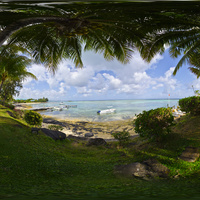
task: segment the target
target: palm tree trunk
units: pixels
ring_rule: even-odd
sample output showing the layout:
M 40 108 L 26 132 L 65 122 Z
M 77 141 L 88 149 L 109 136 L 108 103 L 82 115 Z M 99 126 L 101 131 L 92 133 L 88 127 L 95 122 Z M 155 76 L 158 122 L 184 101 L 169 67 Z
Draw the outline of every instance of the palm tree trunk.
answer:
M 4 81 L 5 80 L 2 80 L 0 86 L 0 94 L 2 89 L 2 88 Z
M 5 93 L 3 101 L 3 103 L 4 105 L 7 97 L 7 93 Z

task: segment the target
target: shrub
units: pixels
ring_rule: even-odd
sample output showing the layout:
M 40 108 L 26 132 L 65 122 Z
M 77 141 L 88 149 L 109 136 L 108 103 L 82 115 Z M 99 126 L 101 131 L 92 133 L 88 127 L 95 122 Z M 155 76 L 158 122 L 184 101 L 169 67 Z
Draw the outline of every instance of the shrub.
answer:
M 41 126 L 43 120 L 41 115 L 38 113 L 34 111 L 27 111 L 24 116 L 24 118 L 27 123 L 31 125 L 37 126 Z
M 130 133 L 125 131 L 121 132 L 119 132 L 111 134 L 113 135 L 115 139 L 119 140 L 119 144 L 122 145 L 126 143 L 126 141 L 127 143 L 130 138 Z
M 63 130 L 63 127 L 59 125 L 49 125 L 48 127 L 50 130 L 61 131 Z
M 24 117 L 24 112 L 25 114 L 24 110 L 18 110 L 14 109 L 13 112 L 14 110 L 13 114 L 15 115 L 15 118 L 19 119 L 23 119 Z
M 4 102 L 0 101 L 0 104 L 12 110 L 16 107 L 15 106 L 11 104 Z
M 198 96 L 194 96 L 185 98 L 179 100 L 179 105 L 181 110 L 187 112 L 185 113 L 190 113 L 192 115 L 200 115 L 200 97 Z
M 144 137 L 151 139 L 155 139 L 158 140 L 168 133 L 171 132 L 170 128 L 173 124 L 174 117 L 173 116 L 171 110 L 171 108 L 156 108 L 158 109 L 154 109 L 147 111 L 143 111 L 143 113 L 138 114 L 136 119 L 135 122 L 135 132 L 139 134 L 139 136 Z

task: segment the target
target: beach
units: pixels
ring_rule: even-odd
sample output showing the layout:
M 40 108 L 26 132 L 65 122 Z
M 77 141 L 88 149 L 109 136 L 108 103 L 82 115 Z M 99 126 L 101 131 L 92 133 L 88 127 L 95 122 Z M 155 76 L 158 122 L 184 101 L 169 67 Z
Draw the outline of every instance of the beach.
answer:
M 66 134 L 66 136 L 70 135 L 82 137 L 85 137 L 85 134 L 91 133 L 94 135 L 89 138 L 97 138 L 110 139 L 114 139 L 112 135 L 113 133 L 125 131 L 129 132 L 131 136 L 133 136 L 137 135 L 134 130 L 134 128 L 133 121 L 135 117 L 134 117 L 130 119 L 111 121 L 99 122 L 92 122 L 80 119 L 73 119 L 67 118 L 63 119 L 59 119 L 59 117 L 54 117 L 42 114 L 43 119 L 42 128 L 49 128 L 49 126 L 54 125 L 61 125 L 63 129 L 62 132 Z M 32 108 L 31 104 L 32 105 L 36 103 L 17 103 L 15 109 L 26 110 L 28 110 Z
M 133 122 L 135 118 L 135 114 L 141 113 L 143 110 L 147 110 L 152 109 L 159 107 L 165 107 L 170 102 L 167 100 L 152 100 L 123 100 L 89 101 L 75 101 L 71 102 L 67 101 L 62 103 L 65 105 L 75 105 L 78 107 L 69 107 L 69 109 L 61 111 L 38 111 L 43 116 L 44 122 L 43 120 L 42 128 L 47 128 L 52 125 L 62 124 L 63 130 L 62 130 L 66 135 L 70 135 L 82 137 L 85 137 L 85 134 L 93 134 L 92 138 L 96 138 L 113 139 L 112 133 L 120 132 L 125 131 L 129 132 L 131 136 L 137 135 L 134 130 Z M 16 109 L 24 110 L 31 109 L 38 109 L 48 107 L 61 107 L 60 102 L 51 101 L 44 103 L 20 103 L 16 104 Z M 98 115 L 97 112 L 98 110 L 107 109 L 111 108 L 117 109 L 115 113 L 106 114 Z M 170 103 L 172 105 L 176 105 L 178 100 L 171 100 Z M 44 119 L 51 119 L 50 121 L 46 120 Z M 49 123 L 53 121 L 55 123 Z
M 70 135 L 81 137 L 85 137 L 85 133 L 87 136 L 87 134 L 91 135 L 90 138 L 101 138 L 109 140 L 114 138 L 112 135 L 113 133 L 125 131 L 129 132 L 131 136 L 133 136 L 137 135 L 134 130 L 133 119 L 116 121 L 102 122 L 90 122 L 86 121 L 70 120 L 64 120 L 54 119 L 50 117 L 46 116 L 43 116 L 43 119 L 42 128 L 47 128 L 52 125 L 59 125 L 63 127 L 63 128 L 62 132 L 66 134 L 67 136 Z

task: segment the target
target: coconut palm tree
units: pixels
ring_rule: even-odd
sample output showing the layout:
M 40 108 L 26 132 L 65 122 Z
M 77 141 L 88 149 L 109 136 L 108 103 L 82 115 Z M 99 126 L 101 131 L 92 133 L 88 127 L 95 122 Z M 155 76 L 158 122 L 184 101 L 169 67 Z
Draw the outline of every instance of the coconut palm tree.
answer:
M 189 59 L 189 64 L 192 66 L 188 67 L 190 71 L 196 75 L 198 79 L 200 76 L 200 48 L 196 49 L 196 52 L 195 52 L 191 55 Z
M 20 55 L 18 50 L 21 50 L 21 48 L 18 48 L 14 45 L 10 46 L 4 46 L 1 48 L 0 59 L 0 93 L 4 82 L 8 79 L 13 80 L 18 79 L 23 80 L 28 77 L 29 77 L 33 78 L 37 80 L 36 76 L 33 74 L 27 71 L 27 67 L 31 62 L 32 60 L 23 55 Z
M 161 12 L 158 16 L 160 24 L 155 24 L 152 26 L 154 19 L 149 24 L 153 27 L 151 31 L 149 31 L 143 39 L 143 47 L 141 50 L 141 55 L 146 61 L 150 62 L 153 57 L 158 53 L 162 54 L 165 50 L 165 47 L 168 46 L 169 48 L 169 52 L 173 58 L 178 58 L 180 55 L 181 57 L 174 70 L 173 75 L 176 75 L 177 71 L 182 67 L 184 63 L 190 63 L 191 65 L 190 59 L 196 55 L 196 53 L 200 47 L 200 25 L 199 21 L 200 17 L 199 12 L 195 3 L 194 3 L 190 10 L 188 8 L 182 7 L 178 9 L 172 9 Z
M 45 9 L 46 13 L 36 16 L 27 17 L 27 13 L 24 11 L 24 18 L 18 19 L 9 24 L 6 24 L 0 33 L 0 45 L 6 41 L 10 44 L 15 44 L 29 50 L 36 61 L 42 63 L 52 71 L 55 72 L 59 63 L 63 58 L 72 60 L 76 67 L 82 67 L 83 65 L 81 58 L 82 50 L 87 51 L 92 50 L 98 53 L 103 53 L 105 59 L 109 60 L 116 59 L 123 63 L 127 63 L 130 59 L 133 51 L 137 46 L 141 46 L 143 44 L 140 40 L 142 34 L 139 30 L 137 20 L 133 20 L 131 15 L 133 11 L 125 4 L 120 6 L 108 4 L 87 5 L 85 4 L 81 5 L 75 4 L 69 12 L 69 5 L 65 6 L 62 5 L 62 9 L 60 8 L 51 9 L 51 17 Z M 127 12 L 127 8 L 129 8 L 130 12 Z M 118 10 L 120 14 L 116 12 Z

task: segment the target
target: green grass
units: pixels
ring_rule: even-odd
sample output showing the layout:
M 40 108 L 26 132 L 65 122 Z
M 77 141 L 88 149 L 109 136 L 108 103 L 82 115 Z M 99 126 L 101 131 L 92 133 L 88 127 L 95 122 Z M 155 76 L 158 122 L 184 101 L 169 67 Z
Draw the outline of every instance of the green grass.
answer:
M 163 139 L 159 144 L 141 140 L 139 137 L 134 140 L 135 145 L 130 145 L 124 148 L 117 148 L 118 144 L 114 142 L 107 147 L 87 147 L 84 142 L 78 142 L 66 140 L 62 141 L 55 141 L 41 133 L 38 135 L 31 134 L 30 129 L 24 121 L 15 119 L 11 117 L 6 113 L 7 109 L 0 107 L 0 199 L 102 199 L 106 198 L 111 199 L 167 199 L 171 198 L 176 199 L 198 199 L 200 184 L 199 178 L 200 170 L 200 160 L 193 163 L 188 163 L 177 158 L 187 145 L 200 146 L 199 129 L 196 124 L 200 124 L 200 118 L 197 117 L 192 119 L 187 116 L 174 129 L 174 133 Z M 171 169 L 170 179 L 160 179 L 148 181 L 132 178 L 116 177 L 113 172 L 114 166 L 116 165 L 142 161 L 152 157 L 157 159 Z M 192 127 L 191 135 L 183 128 L 188 126 L 188 122 Z M 176 176 L 180 177 L 175 179 Z

